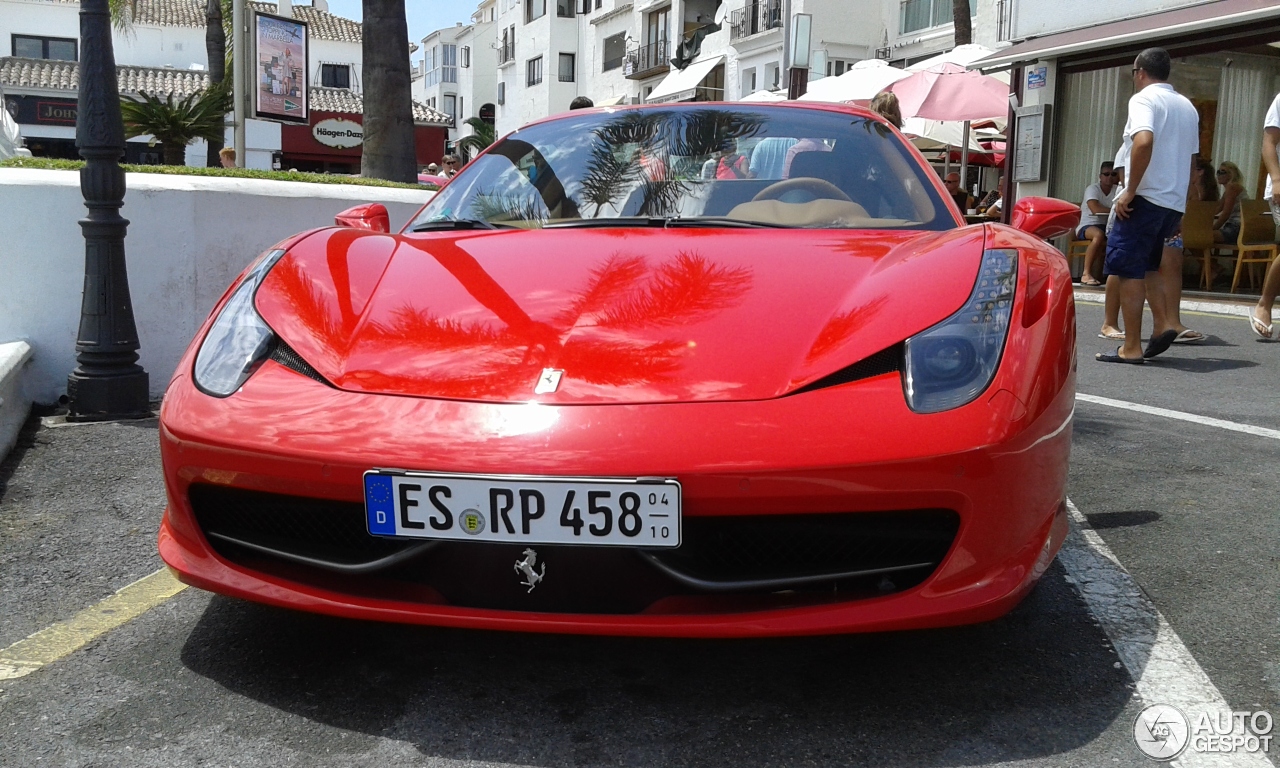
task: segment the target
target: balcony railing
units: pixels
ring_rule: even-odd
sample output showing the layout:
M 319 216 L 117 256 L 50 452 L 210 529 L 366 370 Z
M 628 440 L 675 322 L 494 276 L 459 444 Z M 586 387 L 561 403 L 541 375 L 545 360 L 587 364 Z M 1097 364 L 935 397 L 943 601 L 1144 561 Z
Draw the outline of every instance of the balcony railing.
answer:
M 756 0 L 748 3 L 744 8 L 733 11 L 730 16 L 730 37 L 731 41 L 757 34 L 782 26 L 782 0 Z
M 655 42 L 629 50 L 624 65 L 624 75 L 630 79 L 640 79 L 651 76 L 654 72 L 669 69 L 670 43 L 666 40 L 660 40 Z
M 502 44 L 497 48 L 498 62 L 499 66 L 505 64 L 514 60 L 515 56 L 515 43 L 513 41 L 508 43 Z

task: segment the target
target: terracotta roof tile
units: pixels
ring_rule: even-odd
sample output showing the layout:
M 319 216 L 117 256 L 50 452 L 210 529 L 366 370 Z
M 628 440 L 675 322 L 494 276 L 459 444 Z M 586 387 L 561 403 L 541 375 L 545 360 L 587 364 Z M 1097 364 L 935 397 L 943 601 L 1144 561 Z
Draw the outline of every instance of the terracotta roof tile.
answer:
M 315 111 L 357 114 L 363 113 L 363 104 L 361 95 L 347 89 L 319 87 L 311 87 L 310 92 L 311 101 L 310 108 Z M 416 101 L 413 103 L 414 121 L 419 124 L 431 124 L 448 125 L 451 121 L 448 115 Z
M 117 66 L 118 88 L 122 94 L 136 94 L 143 92 L 161 97 L 171 94 L 180 99 L 206 87 L 209 81 L 207 71 L 129 66 Z M 0 57 L 0 85 L 16 88 L 32 88 L 73 91 L 78 90 L 78 63 L 10 57 Z M 362 95 L 348 89 L 312 87 L 310 91 L 310 108 L 317 111 L 356 114 L 363 113 Z M 446 125 L 451 122 L 447 115 L 418 102 L 413 102 L 414 123 Z
M 137 25 L 190 27 L 203 28 L 205 24 L 205 3 L 200 0 L 138 0 L 133 21 Z M 308 23 L 313 37 L 317 39 L 344 42 L 361 42 L 361 26 L 358 22 L 323 11 L 308 5 L 293 5 L 293 17 Z M 264 2 L 250 2 L 257 11 L 275 14 L 278 7 L 276 3 Z M 49 0 L 63 4 L 78 3 L 78 0 Z

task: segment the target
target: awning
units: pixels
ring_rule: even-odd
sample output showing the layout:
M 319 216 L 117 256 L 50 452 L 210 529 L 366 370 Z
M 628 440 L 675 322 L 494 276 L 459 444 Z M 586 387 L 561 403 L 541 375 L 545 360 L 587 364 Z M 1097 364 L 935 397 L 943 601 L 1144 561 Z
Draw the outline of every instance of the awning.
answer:
M 594 102 L 594 106 L 599 107 L 624 105 L 629 103 L 629 98 L 626 94 L 618 96 L 610 97 L 598 100 Z
M 645 100 L 648 103 L 662 103 L 683 101 L 693 98 L 697 88 L 710 72 L 724 59 L 724 55 L 718 55 L 711 58 L 691 64 L 684 69 L 670 72 Z
M 1187 35 L 1204 38 L 1213 30 L 1229 27 L 1243 27 L 1261 22 L 1280 20 L 1280 0 L 1216 0 L 1197 5 L 1029 39 L 969 64 L 969 68 L 986 70 L 1004 68 L 1017 63 L 1048 58 L 1058 58 L 1080 53 L 1127 47 L 1142 47 L 1143 43 Z

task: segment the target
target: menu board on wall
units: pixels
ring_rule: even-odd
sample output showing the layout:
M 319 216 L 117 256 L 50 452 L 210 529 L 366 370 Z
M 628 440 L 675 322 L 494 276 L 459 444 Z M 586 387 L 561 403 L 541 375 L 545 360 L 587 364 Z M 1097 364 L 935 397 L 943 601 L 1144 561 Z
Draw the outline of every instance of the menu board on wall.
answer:
M 254 40 L 256 45 L 253 60 L 255 117 L 273 120 L 305 123 L 309 121 L 308 106 L 308 29 L 305 23 L 294 19 L 256 13 L 254 19 Z
M 1044 149 L 1050 109 L 1050 104 L 1018 107 L 1016 114 L 1016 130 L 1014 134 L 1014 158 L 1013 181 L 1018 182 L 1039 182 L 1044 178 Z

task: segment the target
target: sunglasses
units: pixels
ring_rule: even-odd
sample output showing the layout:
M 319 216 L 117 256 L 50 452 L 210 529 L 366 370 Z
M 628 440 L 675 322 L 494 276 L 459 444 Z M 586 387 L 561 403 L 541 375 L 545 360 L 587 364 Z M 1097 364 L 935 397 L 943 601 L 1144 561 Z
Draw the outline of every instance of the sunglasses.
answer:
M 1116 177 L 1120 175 L 1119 172 L 1113 172 L 1101 172 L 1099 176 L 1110 177 Z

